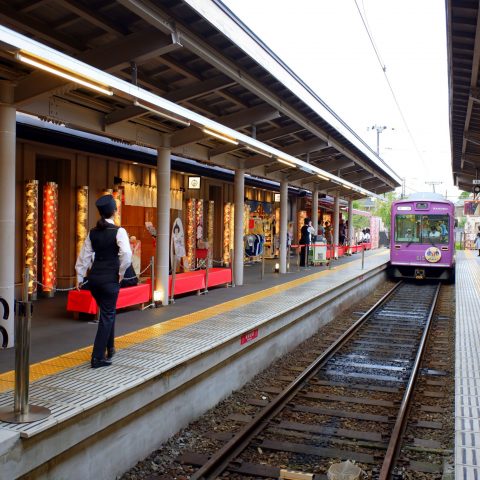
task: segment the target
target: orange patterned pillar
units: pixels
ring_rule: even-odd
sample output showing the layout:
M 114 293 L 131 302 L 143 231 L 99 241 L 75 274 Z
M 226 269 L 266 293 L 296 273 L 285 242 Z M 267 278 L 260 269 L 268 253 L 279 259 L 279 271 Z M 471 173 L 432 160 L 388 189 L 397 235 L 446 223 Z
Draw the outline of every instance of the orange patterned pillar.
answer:
M 29 279 L 28 293 L 34 298 L 36 297 L 37 287 L 37 274 L 38 240 L 38 180 L 30 180 L 25 183 L 25 242 L 24 246 L 25 250 L 25 267 L 29 269 L 30 274 Z
M 43 194 L 43 251 L 42 274 L 43 291 L 50 296 L 54 295 L 57 281 L 57 245 L 58 223 L 58 185 L 53 182 L 47 182 L 44 187 Z

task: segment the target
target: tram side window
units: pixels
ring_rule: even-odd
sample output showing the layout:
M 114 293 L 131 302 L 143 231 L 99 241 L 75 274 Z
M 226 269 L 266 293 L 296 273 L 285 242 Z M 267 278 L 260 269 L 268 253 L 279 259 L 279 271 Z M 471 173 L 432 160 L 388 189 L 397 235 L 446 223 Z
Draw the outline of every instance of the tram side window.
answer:
M 397 215 L 395 219 L 395 241 L 397 242 L 420 243 L 420 226 L 416 219 L 417 215 L 409 214 L 405 215 Z

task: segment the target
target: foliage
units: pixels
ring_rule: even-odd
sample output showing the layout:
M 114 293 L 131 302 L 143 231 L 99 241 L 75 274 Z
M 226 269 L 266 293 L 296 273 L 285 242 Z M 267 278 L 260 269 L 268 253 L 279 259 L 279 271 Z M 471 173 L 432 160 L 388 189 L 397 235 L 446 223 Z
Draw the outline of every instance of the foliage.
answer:
M 383 201 L 377 200 L 375 201 L 376 205 L 373 211 L 373 215 L 381 218 L 386 228 L 389 229 L 391 222 L 391 206 L 394 201 L 398 199 L 398 195 L 394 192 L 389 192 L 383 195 L 385 200 Z
M 466 191 L 462 191 L 459 197 L 459 199 L 468 199 L 471 195 L 471 193 Z
M 363 216 L 359 215 L 353 215 L 353 225 L 354 229 L 358 229 L 362 230 L 366 228 L 370 227 L 370 218 L 368 217 Z M 363 207 L 361 202 L 357 200 L 353 200 L 353 208 L 357 210 L 363 210 Z

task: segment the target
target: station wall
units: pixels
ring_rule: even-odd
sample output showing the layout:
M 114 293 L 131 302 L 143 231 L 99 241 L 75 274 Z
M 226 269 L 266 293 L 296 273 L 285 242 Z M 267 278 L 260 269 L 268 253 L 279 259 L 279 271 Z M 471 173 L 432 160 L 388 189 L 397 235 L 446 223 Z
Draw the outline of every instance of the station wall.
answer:
M 75 278 L 74 266 L 76 258 L 75 245 L 75 235 L 76 189 L 80 186 L 89 186 L 89 206 L 88 211 L 89 229 L 94 226 L 98 218 L 95 202 L 105 189 L 114 189 L 114 177 L 119 177 L 125 182 L 131 182 L 147 186 L 156 186 L 156 172 L 154 168 L 117 159 L 19 139 L 17 143 L 16 182 L 16 286 L 20 287 L 24 265 L 24 185 L 27 180 L 39 179 L 39 245 L 38 258 L 41 258 L 42 220 L 42 191 L 45 181 L 55 181 L 59 187 L 58 230 L 59 234 L 58 249 L 57 284 L 58 288 L 71 287 Z M 213 247 L 213 258 L 218 259 L 222 258 L 223 232 L 223 203 L 234 201 L 234 183 L 202 177 L 200 190 L 192 190 L 188 188 L 188 175 L 172 171 L 171 180 L 171 190 L 183 190 L 183 208 L 187 199 L 191 198 L 215 201 L 215 234 Z M 122 209 L 122 224 L 129 234 L 142 241 L 142 268 L 146 266 L 154 251 L 152 238 L 145 227 L 145 220 L 156 224 L 156 207 L 140 207 L 124 205 Z M 251 200 L 273 202 L 273 192 L 257 188 L 245 187 L 245 197 Z M 171 210 L 171 222 L 179 215 L 185 224 L 185 207 L 181 210 Z M 39 262 L 38 275 L 41 282 L 41 267 Z

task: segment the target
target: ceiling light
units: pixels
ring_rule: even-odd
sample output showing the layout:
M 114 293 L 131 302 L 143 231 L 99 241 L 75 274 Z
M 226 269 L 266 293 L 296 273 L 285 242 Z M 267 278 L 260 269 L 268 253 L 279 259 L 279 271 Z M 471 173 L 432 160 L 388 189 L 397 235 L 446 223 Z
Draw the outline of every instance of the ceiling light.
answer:
M 282 163 L 291 167 L 296 168 L 296 164 L 287 160 L 278 157 L 277 160 Z
M 113 95 L 113 92 L 106 87 L 92 82 L 87 79 L 80 77 L 74 73 L 64 70 L 54 65 L 46 63 L 42 59 L 33 58 L 23 53 L 18 53 L 15 55 L 17 60 L 35 67 L 57 76 L 59 76 L 65 79 L 88 88 L 99 92 L 109 96 Z
M 317 174 L 318 177 L 323 180 L 327 181 L 331 180 L 329 178 L 322 175 L 321 174 Z
M 166 119 L 180 124 L 186 126 L 190 126 L 190 122 L 179 118 L 168 114 L 149 106 L 135 100 L 134 103 L 135 106 L 140 107 Z
M 353 188 L 347 185 L 343 184 L 343 187 L 350 190 Z
M 221 134 L 211 130 L 207 128 L 203 128 L 203 131 L 206 135 L 215 137 L 225 142 L 230 143 L 234 145 L 238 145 L 240 143 L 234 139 L 225 136 Z

